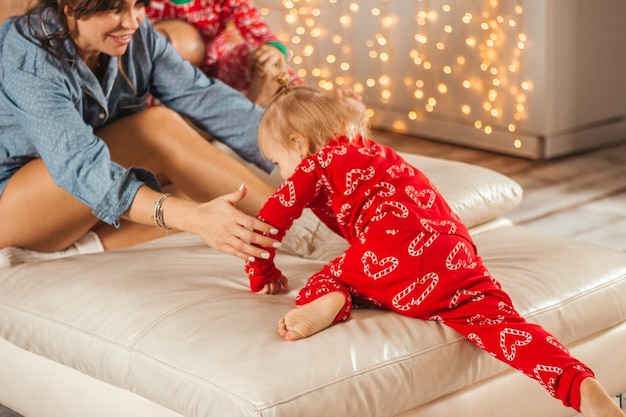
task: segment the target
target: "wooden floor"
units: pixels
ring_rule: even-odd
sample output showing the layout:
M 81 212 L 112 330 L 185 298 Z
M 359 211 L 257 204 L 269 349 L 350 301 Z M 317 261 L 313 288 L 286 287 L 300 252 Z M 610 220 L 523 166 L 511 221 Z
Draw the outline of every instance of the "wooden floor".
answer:
M 626 253 L 626 144 L 591 151 L 550 161 L 534 161 L 508 156 L 385 132 L 376 131 L 373 136 L 377 141 L 389 145 L 398 151 L 406 152 L 464 162 L 489 168 L 513 178 L 524 188 L 524 197 L 521 204 L 507 216 L 516 223 L 558 235 L 590 242 Z M 0 406 L 0 417 L 20 417 L 7 409 Z M 626 411 L 626 397 L 622 405 Z
M 524 188 L 524 196 L 520 205 L 507 216 L 516 224 L 562 236 L 585 241 L 626 252 L 626 143 L 548 161 L 534 161 L 385 132 L 374 131 L 373 138 L 400 151 L 464 162 L 489 168 L 513 178 Z

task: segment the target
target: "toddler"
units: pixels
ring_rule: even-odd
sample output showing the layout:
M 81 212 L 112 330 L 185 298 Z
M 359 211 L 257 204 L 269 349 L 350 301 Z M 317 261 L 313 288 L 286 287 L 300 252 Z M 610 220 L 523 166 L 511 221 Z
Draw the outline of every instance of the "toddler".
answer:
M 538 381 L 550 394 L 586 416 L 625 416 L 594 378 L 594 374 L 586 365 L 575 359 L 557 339 L 538 325 L 527 322 L 515 309 L 510 298 L 483 264 L 467 229 L 426 176 L 391 149 L 368 139 L 368 131 L 359 107 L 346 105 L 341 99 L 307 87 L 288 87 L 273 99 L 262 118 L 259 129 L 259 147 L 268 159 L 276 165 L 285 180 L 260 210 L 258 218 L 277 228 L 279 240 L 305 208 L 310 208 L 331 229 L 346 239 L 350 246 L 343 254 L 330 262 L 312 276 L 296 297 L 296 307 L 279 320 L 278 333 L 288 341 L 307 337 L 349 317 L 353 303 L 374 305 L 406 316 L 427 320 L 435 320 L 453 328 L 479 347 Z M 252 291 L 273 294 L 287 287 L 287 280 L 274 264 L 275 250 L 269 249 L 270 259 L 250 258 L 246 265 Z

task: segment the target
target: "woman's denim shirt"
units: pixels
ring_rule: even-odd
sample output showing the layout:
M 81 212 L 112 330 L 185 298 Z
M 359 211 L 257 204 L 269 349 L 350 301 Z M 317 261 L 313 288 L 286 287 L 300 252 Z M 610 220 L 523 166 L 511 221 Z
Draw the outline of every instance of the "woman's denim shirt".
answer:
M 4 189 L 8 180 L 22 165 L 36 158 L 42 158 L 56 184 L 93 209 L 94 215 L 105 222 L 117 225 L 120 217 L 130 206 L 138 188 L 145 184 L 156 190 L 160 188 L 154 175 L 138 167 L 125 168 L 111 161 L 107 145 L 93 132 L 109 123 L 144 109 L 148 93 L 207 132 L 214 138 L 225 143 L 245 159 L 269 172 L 273 166 L 260 153 L 257 141 L 257 129 L 262 110 L 239 93 L 217 80 L 209 78 L 178 55 L 164 38 L 154 31 L 148 19 L 144 19 L 121 59 L 130 84 L 118 70 L 118 57 L 111 57 L 101 84 L 77 53 L 71 41 L 62 41 L 63 57 L 59 60 L 46 52 L 30 34 L 27 16 L 8 19 L 0 28 L 0 194 Z M 32 16 L 32 27 L 48 34 L 59 31 L 60 25 L 48 8 L 41 13 L 45 18 L 40 21 L 40 13 Z

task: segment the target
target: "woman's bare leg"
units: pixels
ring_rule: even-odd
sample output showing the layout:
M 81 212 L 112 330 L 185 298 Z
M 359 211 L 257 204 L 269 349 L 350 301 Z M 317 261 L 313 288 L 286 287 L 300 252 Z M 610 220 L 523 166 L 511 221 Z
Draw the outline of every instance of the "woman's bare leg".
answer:
M 237 189 L 243 183 L 248 184 L 248 194 L 238 207 L 247 214 L 255 216 L 274 189 L 237 160 L 227 155 L 208 142 L 190 125 L 181 116 L 161 106 L 149 109 L 106 126 L 98 132 L 108 145 L 113 159 L 124 167 L 139 166 L 168 179 L 178 190 L 196 201 L 208 201 Z
M 10 180 L 0 200 L 0 247 L 14 246 L 42 252 L 54 252 L 66 249 L 92 228 L 98 235 L 105 250 L 109 250 L 134 245 L 164 236 L 163 231 L 155 227 L 142 225 L 121 220 L 119 228 L 99 222 L 90 209 L 54 183 L 41 159 L 36 159 L 19 170 Z
M 238 207 L 249 215 L 256 215 L 274 188 L 265 182 L 238 161 L 218 149 L 206 140 L 200 133 L 178 114 L 164 107 L 155 107 L 107 126 L 98 132 L 108 145 L 113 159 L 124 167 L 141 166 L 172 183 L 165 190 L 175 195 L 201 201 L 208 201 L 235 190 L 244 182 L 248 185 L 248 194 Z M 154 227 L 125 222 L 115 231 L 109 225 L 97 231 L 106 249 L 120 248 L 145 242 L 163 236 L 163 231 Z M 128 137 L 136 138 L 134 142 L 127 140 Z
M 110 225 L 104 224 L 94 229 L 100 240 L 105 250 L 112 250 L 137 245 L 166 236 L 164 231 L 155 227 L 131 222 L 125 220 L 121 220 L 119 229 Z M 170 234 L 179 233 L 176 230 L 172 230 Z
M 236 160 L 226 155 L 208 142 L 180 116 L 167 108 L 155 107 L 112 123 L 99 131 L 98 135 L 108 143 L 112 159 L 123 166 L 141 166 L 163 177 L 168 178 L 181 193 L 199 201 L 207 201 L 236 190 L 242 183 L 247 183 L 249 191 L 246 197 L 239 205 L 240 210 L 254 216 L 274 189 Z M 108 225 L 102 226 L 92 214 L 92 210 L 55 184 L 45 166 L 41 160 L 33 160 L 18 171 L 9 181 L 0 199 L 0 247 L 15 246 L 41 251 L 56 251 L 65 249 L 90 230 L 95 228 L 106 250 L 133 245 L 163 236 L 163 231 L 155 227 L 125 223 L 118 230 Z
M 185 59 L 195 66 L 199 67 L 204 63 L 206 50 L 206 46 L 200 32 L 192 25 L 179 19 L 169 19 L 165 20 L 154 22 L 154 28 L 165 37 L 168 39 L 174 49 Z
M 28 248 L 33 250 L 49 252 L 65 249 L 81 237 L 99 221 L 91 213 L 91 209 L 76 199 L 66 191 L 55 184 L 42 160 L 36 159 L 25 165 L 11 177 L 0 199 L 0 247 L 14 246 Z

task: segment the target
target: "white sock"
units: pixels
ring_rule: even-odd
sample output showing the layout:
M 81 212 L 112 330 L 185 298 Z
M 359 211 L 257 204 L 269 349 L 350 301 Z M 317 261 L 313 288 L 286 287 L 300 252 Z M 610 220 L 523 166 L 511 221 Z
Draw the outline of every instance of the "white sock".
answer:
M 90 231 L 69 247 L 64 250 L 56 252 L 41 252 L 15 247 L 7 247 L 0 250 L 0 268 L 18 265 L 28 263 L 38 262 L 56 259 L 74 255 L 102 252 L 104 249 L 100 240 L 95 232 Z

